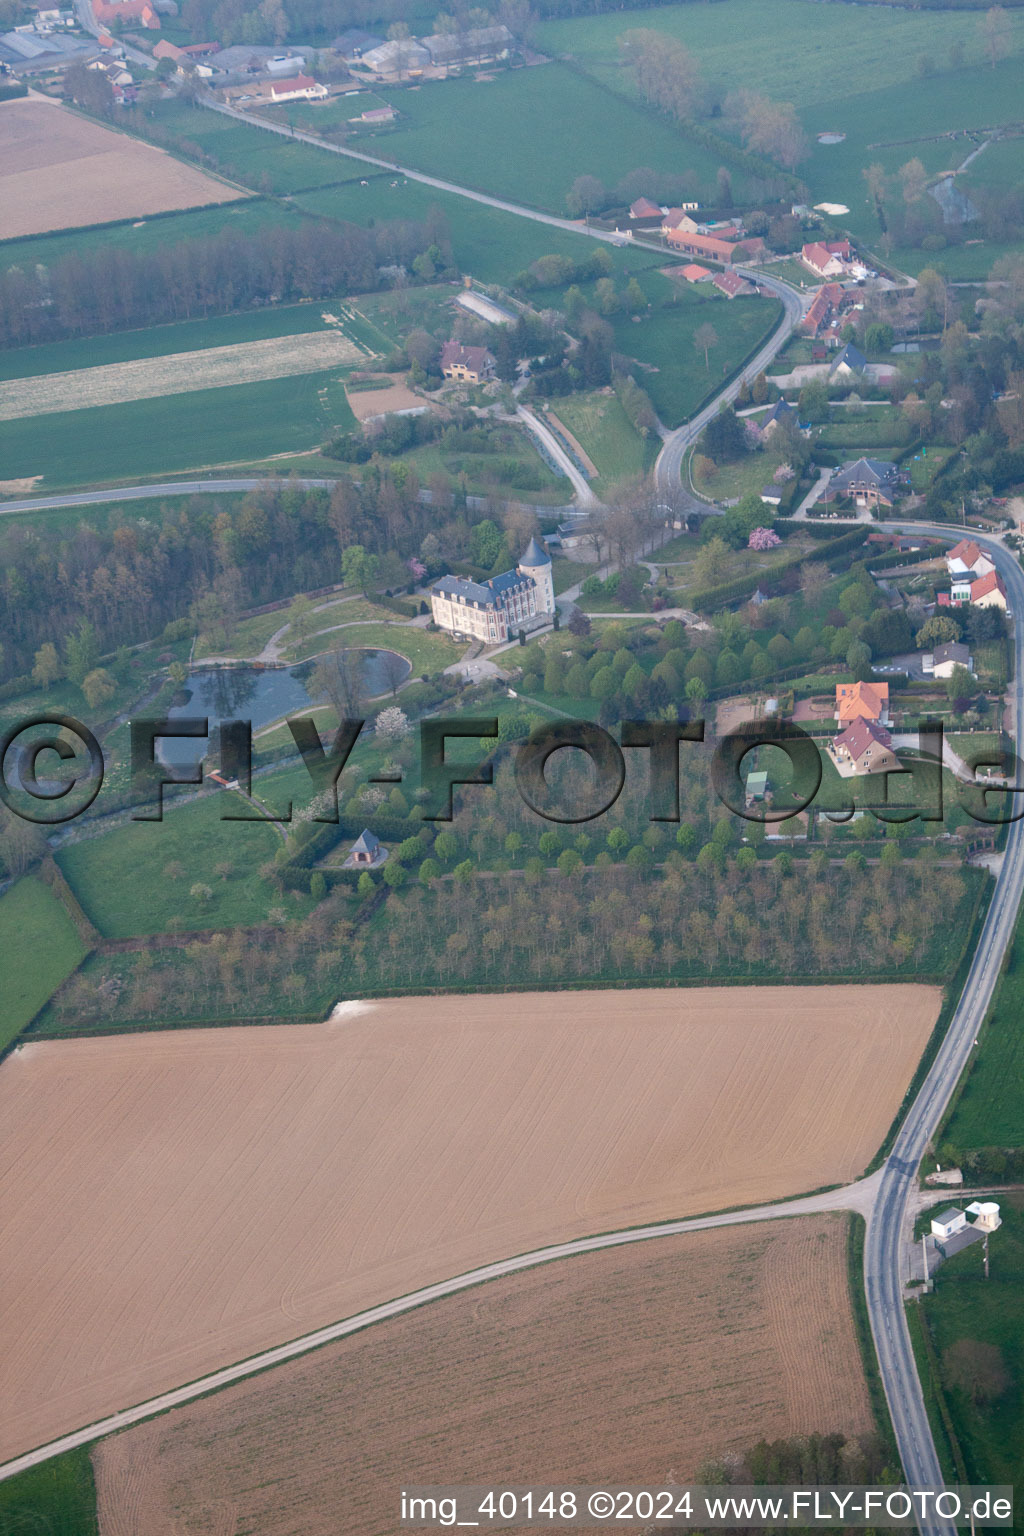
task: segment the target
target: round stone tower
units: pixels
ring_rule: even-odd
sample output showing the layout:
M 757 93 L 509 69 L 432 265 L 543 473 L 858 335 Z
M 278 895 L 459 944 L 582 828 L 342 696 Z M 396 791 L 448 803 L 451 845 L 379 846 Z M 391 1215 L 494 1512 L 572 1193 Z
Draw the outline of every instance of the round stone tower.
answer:
M 537 613 L 551 615 L 555 613 L 555 599 L 551 558 L 543 544 L 533 536 L 517 567 L 520 573 L 533 579 L 537 590 Z

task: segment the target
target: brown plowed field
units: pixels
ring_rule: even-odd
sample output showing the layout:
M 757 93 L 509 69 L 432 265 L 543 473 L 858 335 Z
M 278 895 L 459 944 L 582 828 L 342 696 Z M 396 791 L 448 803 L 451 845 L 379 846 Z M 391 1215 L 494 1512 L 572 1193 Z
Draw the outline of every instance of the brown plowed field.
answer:
M 5 238 L 104 222 L 235 200 L 242 194 L 152 146 L 78 116 L 43 96 L 0 103 L 0 224 Z
M 94 1451 L 101 1536 L 233 1536 L 238 1530 L 272 1536 L 355 1536 L 398 1531 L 398 1490 L 405 1485 L 452 1482 L 641 1484 L 693 1477 L 704 1459 L 745 1450 L 761 1439 L 815 1431 L 865 1433 L 873 1427 L 850 1311 L 845 1262 L 846 1217 L 826 1216 L 686 1236 L 559 1262 L 443 1300 L 105 1441 Z
M 362 1308 L 499 1258 L 588 1233 L 781 1197 L 859 1175 L 884 1136 L 936 1019 L 941 994 L 935 986 L 868 986 L 680 989 L 415 998 L 346 1005 L 331 1024 L 175 1032 L 28 1045 L 0 1066 L 0 1232 L 0 1459 Z

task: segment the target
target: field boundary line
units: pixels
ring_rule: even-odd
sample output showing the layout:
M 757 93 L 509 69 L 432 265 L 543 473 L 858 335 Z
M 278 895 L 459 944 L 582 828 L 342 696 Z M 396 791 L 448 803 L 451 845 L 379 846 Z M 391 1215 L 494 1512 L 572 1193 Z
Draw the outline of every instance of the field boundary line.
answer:
M 432 1302 L 547 1263 L 635 1243 L 724 1227 L 841 1210 L 859 1210 L 864 1203 L 873 1204 L 879 1180 L 878 1175 L 843 1186 L 838 1190 L 711 1215 L 692 1217 L 608 1232 L 545 1247 L 483 1265 L 357 1313 L 139 1403 L 33 1449 L 0 1465 L 0 1483 L 47 1461 L 279 1365 Z

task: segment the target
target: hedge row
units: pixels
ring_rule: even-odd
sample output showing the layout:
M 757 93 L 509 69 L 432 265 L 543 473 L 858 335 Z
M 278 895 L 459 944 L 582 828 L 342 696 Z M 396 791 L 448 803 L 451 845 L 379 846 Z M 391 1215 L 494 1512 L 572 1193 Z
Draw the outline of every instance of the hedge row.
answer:
M 698 611 L 710 611 L 749 596 L 758 585 L 763 573 L 752 572 L 689 595 L 688 605 Z M 861 546 L 866 538 L 867 530 L 862 526 L 833 538 L 822 554 L 828 563 Z M 803 564 L 807 558 L 805 554 L 799 554 L 773 568 L 769 574 L 772 582 L 776 582 L 781 576 Z

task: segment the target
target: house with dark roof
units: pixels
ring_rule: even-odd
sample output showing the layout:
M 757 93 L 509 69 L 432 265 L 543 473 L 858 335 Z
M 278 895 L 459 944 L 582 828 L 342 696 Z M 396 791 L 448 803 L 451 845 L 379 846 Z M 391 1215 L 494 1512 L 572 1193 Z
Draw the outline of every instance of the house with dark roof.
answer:
M 798 414 L 797 409 L 780 397 L 758 423 L 759 434 L 762 439 L 767 439 L 771 437 L 779 426 L 789 425 L 798 426 Z
M 891 506 L 899 485 L 899 473 L 896 465 L 890 461 L 862 458 L 835 471 L 829 483 L 827 494 L 829 499 L 850 497 L 859 506 L 865 507 L 879 505 Z
M 856 380 L 863 377 L 867 364 L 867 358 L 852 342 L 848 342 L 837 355 L 830 367 L 829 374 L 830 380 L 838 382 Z
M 951 677 L 955 667 L 962 666 L 974 676 L 974 660 L 968 645 L 954 640 L 935 647 L 933 652 L 924 654 L 921 661 L 923 675 L 947 679 Z
M 380 46 L 385 39 L 361 29 L 351 28 L 334 39 L 331 45 L 332 51 L 348 62 L 356 62 L 362 59 L 363 54 Z
M 449 380 L 477 384 L 494 378 L 495 358 L 486 347 L 466 346 L 452 339 L 442 346 L 440 363 L 443 376 Z
M 360 868 L 367 869 L 380 867 L 388 859 L 388 851 L 381 843 L 374 833 L 365 827 L 362 833 L 352 846 L 342 866 L 344 868 Z
M 456 636 L 462 636 L 488 644 L 498 644 L 513 638 L 519 629 L 528 630 L 550 622 L 556 610 L 551 557 L 546 548 L 533 536 L 516 568 L 481 582 L 451 575 L 440 578 L 430 589 L 433 620 L 439 627 Z

